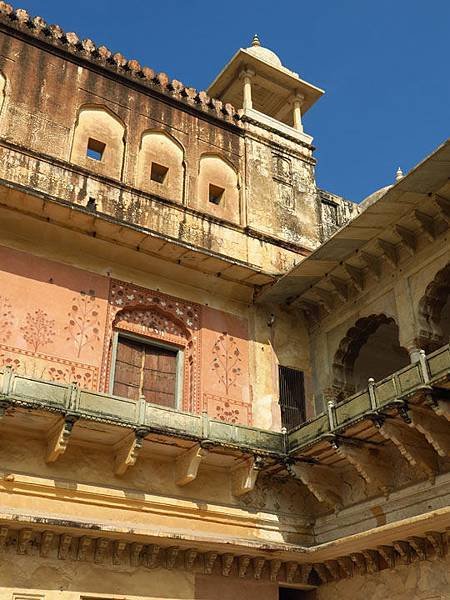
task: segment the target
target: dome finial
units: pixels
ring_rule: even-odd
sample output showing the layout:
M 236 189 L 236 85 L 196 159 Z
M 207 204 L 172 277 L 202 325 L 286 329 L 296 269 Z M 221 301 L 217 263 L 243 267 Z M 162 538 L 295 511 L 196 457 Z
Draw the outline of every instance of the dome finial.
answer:
M 396 172 L 396 174 L 395 181 L 397 182 L 401 180 L 404 176 L 402 169 L 399 166 Z
M 256 33 L 253 37 L 252 41 L 251 46 L 261 46 L 261 43 L 259 38 L 257 34 Z

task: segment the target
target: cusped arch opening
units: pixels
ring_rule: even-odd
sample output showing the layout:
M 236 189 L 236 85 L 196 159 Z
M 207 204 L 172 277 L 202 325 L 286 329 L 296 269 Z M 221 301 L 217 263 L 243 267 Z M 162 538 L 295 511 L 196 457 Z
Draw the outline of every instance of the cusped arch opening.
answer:
M 394 319 L 383 314 L 374 314 L 360 319 L 348 331 L 340 343 L 333 362 L 333 386 L 337 399 L 340 400 L 367 387 L 369 377 L 379 381 L 394 372 L 410 364 L 409 352 L 400 345 L 398 327 Z
M 450 335 L 450 263 L 438 271 L 434 278 L 427 286 L 424 294 L 419 302 L 418 315 L 419 330 L 417 344 L 428 353 L 433 351 L 442 346 L 449 343 Z

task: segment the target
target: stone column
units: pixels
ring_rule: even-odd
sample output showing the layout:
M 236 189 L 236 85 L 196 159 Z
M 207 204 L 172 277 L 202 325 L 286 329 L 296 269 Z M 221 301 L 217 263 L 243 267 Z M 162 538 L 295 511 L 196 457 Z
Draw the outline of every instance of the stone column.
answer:
M 252 109 L 252 101 L 251 82 L 251 78 L 256 74 L 252 71 L 247 69 L 241 72 L 239 76 L 243 81 L 243 109 Z
M 301 109 L 304 100 L 304 96 L 298 93 L 294 96 L 293 103 L 293 126 L 297 131 L 303 132 Z

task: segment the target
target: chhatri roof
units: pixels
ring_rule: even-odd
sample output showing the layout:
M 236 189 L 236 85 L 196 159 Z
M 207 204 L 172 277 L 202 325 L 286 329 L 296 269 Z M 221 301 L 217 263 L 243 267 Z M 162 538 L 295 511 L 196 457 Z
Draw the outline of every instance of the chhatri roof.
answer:
M 302 115 L 325 93 L 322 89 L 301 79 L 298 74 L 285 67 L 275 52 L 262 46 L 259 37 L 255 34 L 250 47 L 239 49 L 225 66 L 208 88 L 208 93 L 212 96 L 220 98 L 224 102 L 228 102 L 238 108 L 243 106 L 243 86 L 239 77 L 243 70 L 252 72 L 252 93 L 253 107 L 260 112 L 269 115 L 286 124 L 290 124 L 291 118 L 290 102 L 296 94 L 301 94 L 304 98 L 302 105 Z

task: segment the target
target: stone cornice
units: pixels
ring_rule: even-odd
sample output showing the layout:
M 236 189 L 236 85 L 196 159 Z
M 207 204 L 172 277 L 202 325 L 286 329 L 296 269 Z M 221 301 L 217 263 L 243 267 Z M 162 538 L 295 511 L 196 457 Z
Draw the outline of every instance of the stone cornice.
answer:
M 230 103 L 223 104 L 220 100 L 210 98 L 205 91 L 198 91 L 174 79 L 172 80 L 164 73 L 157 73 L 151 68 L 141 66 L 138 61 L 133 59 L 129 60 L 119 53 L 113 53 L 104 46 L 96 46 L 92 40 L 88 39 L 81 40 L 74 32 L 65 32 L 59 25 L 49 25 L 39 16 L 31 17 L 25 9 L 15 9 L 8 3 L 0 2 L 0 26 L 15 33 L 19 33 L 39 42 L 53 50 L 61 51 L 66 55 L 91 64 L 107 73 L 133 82 L 147 92 L 152 92 L 169 99 L 174 100 L 185 108 L 193 109 L 209 117 L 220 120 L 230 125 L 238 125 L 241 117 Z
M 231 577 L 271 581 L 275 583 L 311 586 L 317 586 L 358 575 L 368 574 L 423 560 L 443 559 L 448 553 L 448 528 L 423 530 L 426 525 L 433 526 L 432 516 L 437 518 L 436 524 L 448 522 L 448 509 L 442 509 L 432 514 L 413 519 L 388 528 L 390 533 L 384 542 L 379 534 L 362 540 L 360 535 L 309 548 L 278 544 L 229 544 L 226 548 L 218 540 L 205 543 L 185 539 L 181 534 L 175 539 L 166 538 L 159 540 L 151 539 L 135 530 L 129 531 L 113 532 L 100 523 L 91 523 L 21 514 L 0 513 L 0 550 L 47 559 L 71 560 L 101 564 L 109 568 L 122 567 L 162 568 Z M 350 543 L 354 545 L 354 552 L 341 553 Z M 419 527 L 414 536 L 415 526 Z

